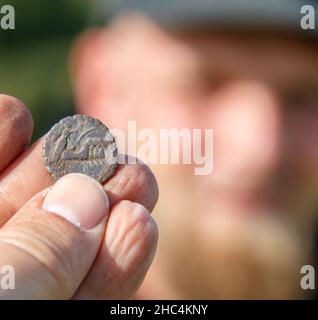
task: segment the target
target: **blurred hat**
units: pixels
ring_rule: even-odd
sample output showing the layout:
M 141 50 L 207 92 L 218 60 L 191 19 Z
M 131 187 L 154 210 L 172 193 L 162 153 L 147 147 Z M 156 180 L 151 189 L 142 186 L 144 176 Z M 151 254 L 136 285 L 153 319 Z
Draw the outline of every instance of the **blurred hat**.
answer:
M 255 27 L 272 28 L 276 28 L 306 32 L 300 28 L 300 23 L 302 15 L 300 11 L 302 6 L 307 5 L 311 5 L 318 10 L 318 1 L 314 0 L 309 1 L 297 0 L 116 0 L 112 1 L 102 0 L 97 0 L 93 15 L 94 22 L 104 23 L 116 15 L 128 11 L 140 12 L 150 17 L 159 23 L 167 26 L 179 28 L 187 27 L 196 28 L 194 27 L 247 28 Z M 311 33 L 311 29 L 305 31 Z

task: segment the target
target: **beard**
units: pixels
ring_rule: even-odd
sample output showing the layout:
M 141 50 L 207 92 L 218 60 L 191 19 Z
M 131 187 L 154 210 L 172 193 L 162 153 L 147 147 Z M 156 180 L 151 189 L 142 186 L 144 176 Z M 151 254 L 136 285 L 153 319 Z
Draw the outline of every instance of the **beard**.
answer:
M 253 216 L 214 215 L 202 216 L 194 214 L 186 217 L 183 211 L 183 214 L 173 214 L 173 220 L 166 216 L 161 218 L 168 220 L 160 223 L 162 243 L 159 248 L 166 265 L 165 276 L 173 289 L 181 299 L 290 299 L 303 297 L 305 292 L 301 290 L 300 283 L 301 276 L 300 272 L 301 266 L 310 262 L 310 247 L 305 239 L 291 223 L 276 217 L 284 215 L 268 215 L 264 214 Z

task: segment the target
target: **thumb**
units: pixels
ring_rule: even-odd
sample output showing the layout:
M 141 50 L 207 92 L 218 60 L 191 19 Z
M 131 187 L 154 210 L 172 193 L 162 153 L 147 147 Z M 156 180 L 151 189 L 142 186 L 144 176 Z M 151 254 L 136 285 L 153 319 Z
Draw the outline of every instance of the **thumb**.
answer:
M 106 220 L 109 210 L 109 201 L 105 192 L 99 183 L 85 175 L 79 174 L 69 174 L 60 179 L 52 188 L 38 194 L 16 213 L 12 219 L 0 230 L 0 266 L 8 265 L 13 267 L 15 275 L 15 285 L 13 290 L 4 290 L 0 288 L 0 298 L 15 299 L 70 299 L 85 277 L 97 255 L 104 234 Z

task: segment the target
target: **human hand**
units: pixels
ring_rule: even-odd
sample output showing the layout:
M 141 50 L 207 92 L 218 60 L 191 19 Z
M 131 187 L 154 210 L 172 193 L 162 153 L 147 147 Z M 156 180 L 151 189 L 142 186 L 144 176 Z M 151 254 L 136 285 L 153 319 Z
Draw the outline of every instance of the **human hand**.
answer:
M 148 166 L 139 164 L 129 165 L 120 165 L 111 179 L 106 182 L 103 186 L 87 176 L 79 174 L 66 175 L 49 188 L 54 182 L 44 165 L 42 157 L 42 148 L 43 138 L 26 150 L 32 133 L 33 123 L 29 110 L 19 101 L 9 96 L 0 95 L 0 266 L 9 265 L 15 269 L 15 290 L 3 290 L 0 285 L 0 298 L 5 299 L 123 299 L 132 298 L 140 285 L 152 261 L 156 248 L 158 232 L 156 224 L 150 214 L 158 198 L 158 185 Z M 79 222 L 84 231 L 77 226 Z

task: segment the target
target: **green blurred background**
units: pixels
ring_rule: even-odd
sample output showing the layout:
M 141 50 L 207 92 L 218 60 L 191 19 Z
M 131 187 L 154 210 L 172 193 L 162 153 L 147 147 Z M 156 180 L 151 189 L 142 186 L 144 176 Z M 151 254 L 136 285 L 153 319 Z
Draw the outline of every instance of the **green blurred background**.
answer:
M 68 71 L 69 52 L 75 37 L 86 27 L 93 0 L 0 0 L 0 7 L 6 4 L 12 5 L 15 9 L 16 30 L 0 30 L 0 92 L 14 96 L 23 101 L 31 110 L 35 123 L 33 141 L 48 130 L 52 124 L 62 117 L 73 112 L 73 104 L 71 86 Z

